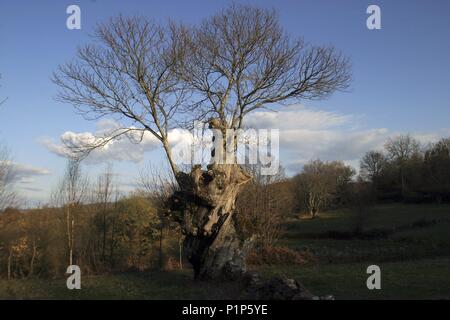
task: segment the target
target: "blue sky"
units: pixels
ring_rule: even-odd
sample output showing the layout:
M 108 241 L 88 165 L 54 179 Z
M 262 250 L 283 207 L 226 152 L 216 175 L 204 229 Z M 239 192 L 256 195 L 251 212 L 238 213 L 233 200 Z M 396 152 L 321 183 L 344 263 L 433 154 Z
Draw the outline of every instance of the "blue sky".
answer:
M 277 9 L 283 26 L 294 36 L 302 36 L 305 40 L 314 44 L 332 44 L 352 58 L 354 77 L 350 92 L 336 94 L 324 101 L 302 102 L 303 106 L 288 108 L 286 114 L 278 116 L 277 121 L 287 118 L 295 120 L 285 134 L 282 162 L 293 172 L 300 163 L 309 157 L 338 158 L 353 163 L 364 150 L 378 147 L 386 137 L 400 133 L 410 133 L 425 141 L 450 133 L 450 1 L 365 1 L 361 0 L 321 1 L 314 0 L 268 1 L 234 1 Z M 82 132 L 95 132 L 97 124 L 83 119 L 75 114 L 71 106 L 58 103 L 54 99 L 57 89 L 50 81 L 51 73 L 61 64 L 73 57 L 77 46 L 90 42 L 89 35 L 96 24 L 120 13 L 124 15 L 140 14 L 165 22 L 168 18 L 192 24 L 228 5 L 229 1 L 158 1 L 120 0 L 56 1 L 45 0 L 35 1 L 1 0 L 0 5 L 0 66 L 1 80 L 0 97 L 8 97 L 7 101 L 0 109 L 0 141 L 8 145 L 12 152 L 14 162 L 21 165 L 24 172 L 18 187 L 24 196 L 32 200 L 47 201 L 49 192 L 64 170 L 65 160 L 51 151 L 45 141 L 57 144 L 59 138 L 65 131 Z M 138 171 L 149 161 L 159 162 L 163 159 L 157 151 L 145 152 L 143 161 L 114 161 L 114 167 L 125 185 L 132 182 Z M 66 7 L 72 4 L 80 5 L 82 15 L 82 30 L 68 30 L 66 26 Z M 367 30 L 366 25 L 366 9 L 372 3 L 381 7 L 382 30 Z M 101 169 L 101 164 L 85 166 L 92 173 Z M 312 119 L 306 125 L 304 119 Z

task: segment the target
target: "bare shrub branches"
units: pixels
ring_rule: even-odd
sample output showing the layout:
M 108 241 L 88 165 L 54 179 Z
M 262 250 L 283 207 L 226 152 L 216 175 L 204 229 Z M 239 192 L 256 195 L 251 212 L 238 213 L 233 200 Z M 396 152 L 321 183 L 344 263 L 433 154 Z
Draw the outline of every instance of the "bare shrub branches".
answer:
M 0 212 L 4 210 L 5 208 L 14 206 L 17 202 L 17 196 L 13 189 L 14 172 L 14 168 L 9 156 L 9 152 L 8 149 L 0 144 Z

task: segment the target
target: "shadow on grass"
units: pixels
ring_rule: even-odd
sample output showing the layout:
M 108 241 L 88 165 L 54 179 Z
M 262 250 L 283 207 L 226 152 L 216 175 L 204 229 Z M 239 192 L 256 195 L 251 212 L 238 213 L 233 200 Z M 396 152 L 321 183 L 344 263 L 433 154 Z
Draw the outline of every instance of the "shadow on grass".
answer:
M 214 300 L 227 299 L 239 299 L 241 294 L 241 287 L 237 283 L 209 282 L 197 281 L 193 280 L 191 270 L 164 272 L 157 271 L 145 272 L 132 272 L 116 274 L 82 277 L 82 290 L 67 290 L 65 278 L 48 280 L 44 279 L 6 280 L 0 280 L 0 299 L 119 299 L 201 299 L 210 299 Z

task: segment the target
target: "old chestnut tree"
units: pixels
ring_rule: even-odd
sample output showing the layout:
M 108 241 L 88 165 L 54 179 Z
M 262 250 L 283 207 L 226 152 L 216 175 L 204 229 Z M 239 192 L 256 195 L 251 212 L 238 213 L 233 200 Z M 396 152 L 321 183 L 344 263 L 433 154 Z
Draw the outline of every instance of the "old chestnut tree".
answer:
M 252 178 L 238 163 L 210 163 L 206 170 L 196 165 L 190 172 L 182 172 L 175 162 L 169 142 L 170 129 L 191 124 L 195 120 L 209 123 L 211 127 L 225 133 L 225 129 L 239 129 L 250 112 L 273 105 L 327 97 L 335 91 L 347 88 L 351 77 L 349 60 L 332 47 L 314 46 L 291 36 L 280 26 L 276 12 L 252 7 L 234 5 L 192 26 L 175 24 L 159 25 L 143 17 L 118 17 L 98 26 L 95 32 L 94 42 L 79 49 L 75 59 L 59 67 L 52 78 L 59 88 L 59 100 L 72 105 L 88 119 L 112 117 L 120 121 L 122 128 L 116 129 L 84 146 L 71 145 L 73 154 L 80 157 L 122 136 L 151 134 L 161 142 L 179 189 L 168 202 L 168 210 L 180 224 L 185 235 L 185 252 L 194 269 L 196 278 L 207 279 L 227 275 L 238 275 L 245 271 L 245 255 L 250 243 L 240 237 L 234 216 L 236 198 L 243 185 Z

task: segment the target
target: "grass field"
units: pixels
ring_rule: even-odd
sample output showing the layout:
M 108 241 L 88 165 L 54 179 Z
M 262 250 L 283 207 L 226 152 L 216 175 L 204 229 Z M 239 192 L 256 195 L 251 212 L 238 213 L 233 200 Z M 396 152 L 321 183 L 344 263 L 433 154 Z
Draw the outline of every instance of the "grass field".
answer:
M 310 252 L 317 259 L 305 265 L 277 265 L 256 267 L 264 276 L 283 275 L 297 279 L 314 293 L 319 295 L 332 294 L 338 299 L 450 299 L 450 205 L 402 205 L 396 204 L 377 206 L 371 211 L 366 226 L 366 234 L 371 236 L 356 236 L 352 234 L 355 218 L 346 210 L 325 212 L 319 219 L 291 219 L 286 226 L 286 233 L 279 244 L 297 250 Z M 238 284 L 222 283 L 194 283 L 189 270 L 182 271 L 134 273 L 82 277 L 82 290 L 66 290 L 65 279 L 48 280 L 44 279 L 16 280 L 10 281 L 0 280 L 0 298 L 5 299 L 212 299 L 237 299 L 241 297 L 242 288 Z M 382 290 L 368 290 L 366 286 L 366 267 L 372 264 L 380 266 L 382 274 L 381 281 Z

